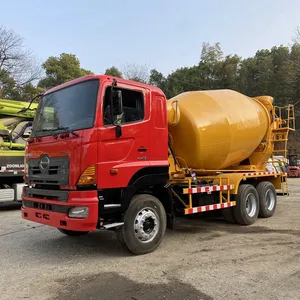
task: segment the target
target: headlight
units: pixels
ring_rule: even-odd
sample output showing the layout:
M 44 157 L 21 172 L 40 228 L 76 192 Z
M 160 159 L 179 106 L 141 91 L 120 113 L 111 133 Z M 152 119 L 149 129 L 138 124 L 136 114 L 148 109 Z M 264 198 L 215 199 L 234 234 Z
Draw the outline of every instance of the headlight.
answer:
M 86 218 L 88 216 L 89 208 L 87 207 L 74 207 L 69 210 L 68 215 L 71 218 Z

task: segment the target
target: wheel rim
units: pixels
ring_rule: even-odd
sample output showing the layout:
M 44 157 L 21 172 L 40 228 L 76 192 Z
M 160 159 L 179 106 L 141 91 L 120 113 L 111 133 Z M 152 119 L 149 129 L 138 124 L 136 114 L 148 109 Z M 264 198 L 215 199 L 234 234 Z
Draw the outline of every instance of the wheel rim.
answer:
M 150 208 L 142 208 L 136 216 L 134 224 L 134 229 L 136 238 L 140 241 L 144 243 L 147 243 L 152 241 L 156 236 L 158 232 L 159 228 L 159 218 L 157 213 L 154 209 Z
M 269 189 L 268 189 L 265 194 L 265 198 L 266 204 L 267 209 L 271 211 L 271 209 L 272 211 L 275 205 L 275 196 L 273 192 Z
M 253 217 L 255 214 L 257 210 L 257 203 L 255 195 L 253 193 L 249 193 L 246 198 L 246 213 L 247 213 L 249 217 Z

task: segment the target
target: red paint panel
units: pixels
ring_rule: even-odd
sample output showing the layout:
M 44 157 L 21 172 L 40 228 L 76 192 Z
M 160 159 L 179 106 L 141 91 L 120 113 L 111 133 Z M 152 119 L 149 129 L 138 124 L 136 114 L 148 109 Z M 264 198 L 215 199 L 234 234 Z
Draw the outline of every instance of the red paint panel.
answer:
M 24 209 L 22 206 L 22 217 L 27 220 L 55 227 L 58 227 L 70 230 L 87 231 L 91 231 L 96 230 L 96 226 L 98 221 L 98 204 L 97 191 L 74 191 L 69 193 L 69 197 L 68 202 L 62 203 L 57 201 L 45 200 L 43 199 L 26 197 L 22 196 L 23 200 L 31 201 L 35 201 L 41 203 L 56 205 L 69 206 L 84 206 L 89 207 L 89 214 L 87 218 L 83 219 L 78 219 L 70 218 L 65 214 L 32 208 L 25 207 Z M 66 221 L 67 226 L 61 226 L 60 221 Z M 42 217 L 47 214 L 47 218 Z M 36 213 L 37 214 L 41 217 L 37 217 Z

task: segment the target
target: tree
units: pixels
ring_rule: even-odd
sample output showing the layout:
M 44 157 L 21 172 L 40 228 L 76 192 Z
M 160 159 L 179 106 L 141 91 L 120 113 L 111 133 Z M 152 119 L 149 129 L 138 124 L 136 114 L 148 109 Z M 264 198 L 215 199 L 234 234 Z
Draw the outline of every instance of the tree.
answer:
M 42 88 L 34 86 L 33 84 L 29 83 L 28 84 L 21 86 L 17 86 L 10 92 L 10 96 L 9 99 L 23 101 L 28 101 L 34 97 L 38 94 L 44 91 Z
M 294 35 L 292 38 L 293 45 L 294 44 L 299 44 L 300 42 L 300 28 L 298 25 L 295 30 Z
M 40 64 L 38 63 L 37 59 L 33 56 L 32 52 L 25 48 L 22 38 L 12 30 L 7 29 L 4 27 L 0 27 L 0 71 L 5 72 L 14 78 L 15 83 L 18 85 L 23 85 L 31 82 L 35 80 L 40 78 L 41 72 Z
M 39 88 L 35 86 L 31 83 L 29 83 L 21 85 L 17 85 L 13 77 L 12 77 L 8 74 L 9 73 L 4 71 L 0 71 L 0 98 L 7 99 L 23 101 L 27 101 L 31 99 L 38 94 L 42 92 L 42 89 Z
M 216 44 L 212 46 L 208 43 L 203 43 L 202 45 L 202 49 L 200 59 L 200 61 L 208 64 L 213 65 L 218 61 L 222 60 L 223 56 L 223 53 L 221 49 L 220 43 L 216 43 Z
M 202 90 L 203 88 L 203 75 L 201 72 L 201 68 L 198 66 L 194 66 L 192 67 L 187 67 L 178 69 L 172 73 L 168 75 L 166 82 L 166 87 L 165 91 L 167 98 L 170 98 L 175 96 L 181 93 L 188 91 Z
M 149 83 L 150 84 L 159 88 L 163 91 L 167 90 L 166 89 L 166 81 L 167 81 L 165 77 L 164 77 L 162 73 L 158 72 L 156 69 L 152 69 L 150 72 Z
M 42 65 L 46 73 L 46 77 L 39 81 L 38 86 L 45 89 L 48 89 L 58 85 L 77 78 L 86 75 L 92 74 L 91 70 L 86 70 L 81 68 L 79 59 L 73 54 L 62 53 L 58 57 L 50 56 Z
M 238 86 L 237 91 L 238 91 L 249 96 L 255 96 L 255 91 L 254 93 L 256 83 L 255 81 L 256 63 L 256 59 L 252 58 L 248 58 L 241 61 L 239 72 Z
M 11 93 L 16 84 L 14 78 L 10 76 L 10 74 L 5 70 L 0 70 L 0 100 L 1 98 L 6 99 L 10 99 L 11 97 Z
M 140 65 L 136 64 L 132 63 L 134 64 L 128 64 L 123 67 L 123 70 L 124 78 L 130 80 L 137 81 L 143 83 L 148 83 L 149 81 L 149 67 L 145 65 Z
M 214 71 L 215 77 L 215 87 L 218 88 L 229 89 L 238 90 L 238 82 L 240 74 L 240 71 L 241 59 L 239 56 L 235 55 L 227 55 L 224 59 L 215 63 Z
M 113 66 L 110 68 L 106 69 L 105 74 L 106 75 L 114 76 L 115 77 L 122 78 L 123 76 L 122 72 L 120 71 L 119 70 L 119 69 L 114 66 Z
M 221 49 L 220 43 L 216 43 L 215 45 L 211 46 L 211 45 L 207 43 L 203 43 L 202 48 L 199 65 L 199 73 L 201 77 L 201 83 L 202 89 L 213 89 L 218 88 L 218 84 L 219 86 L 217 71 L 218 65 L 223 59 L 223 53 Z

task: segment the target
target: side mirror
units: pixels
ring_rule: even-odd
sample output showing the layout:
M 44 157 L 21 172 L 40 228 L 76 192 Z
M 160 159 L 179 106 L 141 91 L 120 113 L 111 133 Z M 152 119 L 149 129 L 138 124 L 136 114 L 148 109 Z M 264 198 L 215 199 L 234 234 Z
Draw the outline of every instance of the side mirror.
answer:
M 116 131 L 116 138 L 118 138 L 122 136 L 122 127 L 120 125 L 116 125 L 115 129 Z
M 119 90 L 113 90 L 112 93 L 112 112 L 114 116 L 121 114 L 123 112 L 122 97 L 122 92 Z

